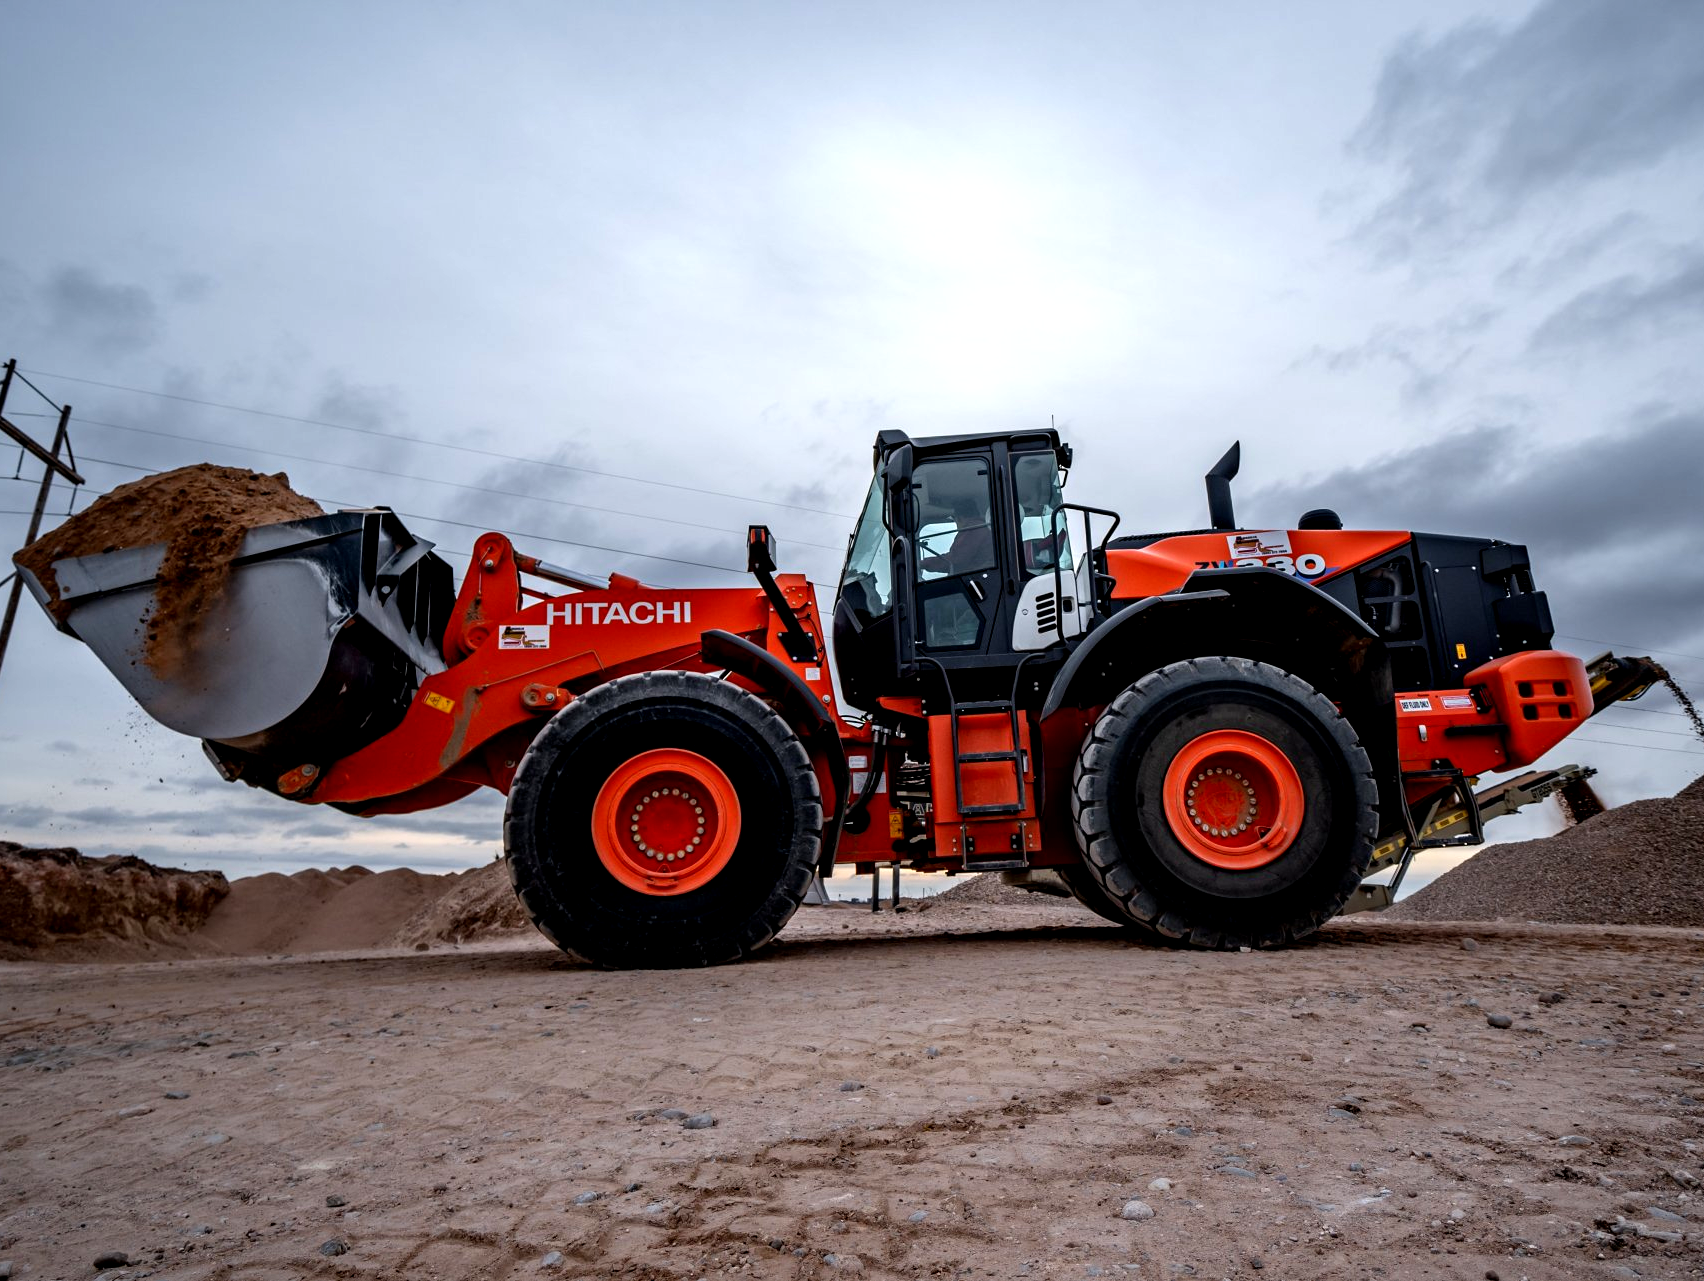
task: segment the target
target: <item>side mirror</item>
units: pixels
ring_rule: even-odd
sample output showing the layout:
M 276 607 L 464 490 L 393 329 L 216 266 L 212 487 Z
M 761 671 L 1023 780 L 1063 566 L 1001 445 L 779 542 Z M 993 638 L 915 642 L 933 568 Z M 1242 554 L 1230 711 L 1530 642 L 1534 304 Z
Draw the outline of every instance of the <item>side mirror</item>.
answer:
M 912 493 L 913 467 L 913 447 L 907 442 L 895 448 L 887 457 L 885 481 L 888 497 L 888 508 L 894 534 L 913 532 L 915 509 Z

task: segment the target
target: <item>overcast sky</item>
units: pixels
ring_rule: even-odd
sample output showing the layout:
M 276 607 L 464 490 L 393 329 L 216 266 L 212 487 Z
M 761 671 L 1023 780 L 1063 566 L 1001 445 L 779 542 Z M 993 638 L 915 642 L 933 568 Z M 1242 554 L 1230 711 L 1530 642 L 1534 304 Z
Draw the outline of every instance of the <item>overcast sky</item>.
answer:
M 774 527 L 785 565 L 832 584 L 880 426 L 922 434 L 1059 424 L 1078 450 L 1071 492 L 1146 531 L 1203 524 L 1201 475 L 1235 437 L 1244 441 L 1238 515 L 1255 528 L 1288 525 L 1307 506 L 1336 506 L 1350 523 L 1525 540 L 1568 648 L 1652 652 L 1704 690 L 1704 7 L 1695 3 L 1162 4 L 87 4 L 8 5 L 0 77 L 0 350 L 73 411 L 73 444 L 94 491 L 157 469 L 206 460 L 277 470 L 327 505 L 390 504 L 462 569 L 476 533 L 495 526 L 551 560 L 665 583 L 732 584 L 748 519 Z M 493 794 L 419 817 L 362 821 L 219 782 L 194 744 L 157 726 L 28 600 L 0 677 L 0 834 L 243 873 L 352 862 L 440 869 L 487 861 L 499 848 L 501 801 Z M 1661 692 L 1593 724 L 1558 755 L 1598 765 L 1610 800 L 1672 792 L 1704 768 L 1703 750 Z M 39 469 L 25 465 L 0 518 L 0 539 L 18 545 Z M 395 440 L 328 424 L 463 445 L 523 462 Z M 6 416 L 45 434 L 51 425 L 20 395 Z M 1492 828 L 1504 837 L 1546 831 L 1545 813 Z

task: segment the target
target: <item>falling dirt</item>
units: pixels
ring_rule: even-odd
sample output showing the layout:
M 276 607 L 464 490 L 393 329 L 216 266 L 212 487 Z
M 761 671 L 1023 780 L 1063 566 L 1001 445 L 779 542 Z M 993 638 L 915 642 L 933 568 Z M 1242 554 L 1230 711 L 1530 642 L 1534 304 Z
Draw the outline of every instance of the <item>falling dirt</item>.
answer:
M 59 599 L 53 561 L 160 543 L 168 545 L 157 575 L 156 600 L 146 623 L 144 661 L 162 678 L 180 671 L 192 651 L 198 629 L 219 598 L 228 578 L 230 565 L 250 528 L 325 514 L 316 502 L 293 491 L 286 476 L 200 463 L 151 476 L 115 488 L 86 509 L 14 555 L 14 562 L 32 572 L 53 599 L 48 610 L 63 623 L 71 609 Z
M 1662 665 L 1653 663 L 1653 667 L 1658 674 L 1659 681 L 1668 689 L 1690 722 L 1699 739 L 1704 740 L 1704 720 L 1691 698 Z

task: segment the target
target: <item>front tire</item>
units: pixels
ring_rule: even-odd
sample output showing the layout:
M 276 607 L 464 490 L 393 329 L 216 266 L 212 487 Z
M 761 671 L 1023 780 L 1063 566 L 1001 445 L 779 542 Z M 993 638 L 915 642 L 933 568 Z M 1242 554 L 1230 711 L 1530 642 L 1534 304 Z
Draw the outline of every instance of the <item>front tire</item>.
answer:
M 1378 826 L 1377 791 L 1366 750 L 1334 705 L 1300 678 L 1271 665 L 1240 658 L 1212 657 L 1172 664 L 1142 677 L 1106 708 L 1080 750 L 1074 778 L 1073 811 L 1079 845 L 1096 883 L 1132 920 L 1170 938 L 1207 948 L 1274 947 L 1302 938 L 1338 912 L 1365 875 Z
M 799 738 L 775 711 L 747 690 L 704 674 L 664 671 L 619 678 L 574 700 L 552 719 L 527 750 L 510 790 L 504 828 L 508 867 L 518 897 L 536 926 L 565 952 L 609 968 L 682 968 L 736 961 L 766 944 L 792 916 L 808 889 L 820 855 L 823 813 L 817 780 Z

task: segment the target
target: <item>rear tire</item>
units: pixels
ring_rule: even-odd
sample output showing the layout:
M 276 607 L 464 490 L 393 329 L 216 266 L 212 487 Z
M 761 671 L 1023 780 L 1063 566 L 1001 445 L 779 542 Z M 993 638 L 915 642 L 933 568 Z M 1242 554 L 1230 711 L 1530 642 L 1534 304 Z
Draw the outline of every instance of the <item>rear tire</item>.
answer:
M 1151 934 L 1150 930 L 1131 918 L 1118 901 L 1108 894 L 1085 865 L 1059 867 L 1055 869 L 1075 900 L 1104 919 L 1132 931 Z
M 1377 791 L 1366 750 L 1333 704 L 1303 680 L 1274 666 L 1240 658 L 1212 657 L 1172 664 L 1142 677 L 1106 708 L 1080 750 L 1074 778 L 1073 807 L 1078 842 L 1095 883 L 1134 921 L 1170 938 L 1205 948 L 1273 947 L 1302 938 L 1338 912 L 1365 875 L 1378 827 Z
M 667 671 L 620 678 L 575 699 L 546 725 L 523 757 L 509 795 L 503 833 L 511 879 L 523 906 L 539 930 L 567 953 L 609 968 L 681 968 L 737 961 L 767 943 L 791 917 L 808 890 L 820 856 L 823 813 L 818 783 L 799 737 L 771 707 L 738 686 L 701 674 Z M 636 835 L 643 823 L 679 831 L 650 845 L 627 832 L 630 815 Z M 655 777 L 663 798 L 643 821 L 647 781 Z M 697 837 L 690 809 L 681 830 L 678 815 L 656 815 L 670 805 L 698 809 Z M 692 854 L 662 855 L 662 844 L 692 849 Z

